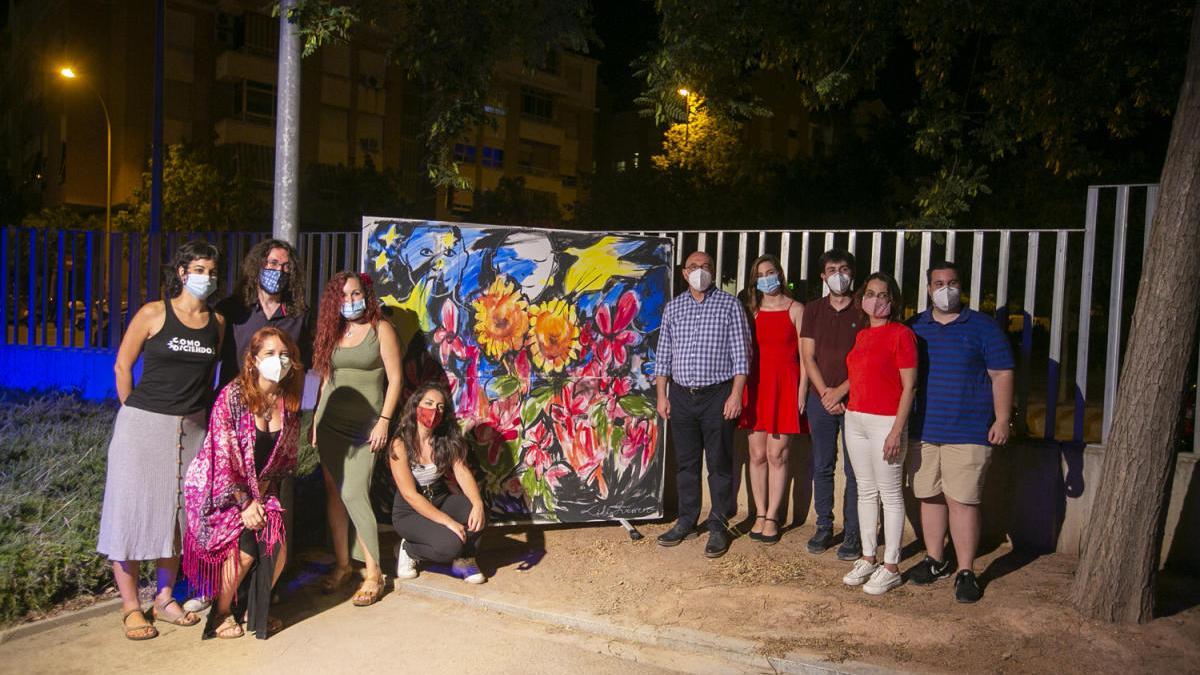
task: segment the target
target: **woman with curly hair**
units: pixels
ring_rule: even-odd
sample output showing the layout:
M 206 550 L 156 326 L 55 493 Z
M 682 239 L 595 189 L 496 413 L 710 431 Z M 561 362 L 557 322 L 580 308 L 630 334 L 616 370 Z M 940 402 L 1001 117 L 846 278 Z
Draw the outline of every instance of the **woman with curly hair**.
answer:
M 485 522 L 484 507 L 477 482 L 466 461 L 466 446 L 454 413 L 452 400 L 447 389 L 438 384 L 426 384 L 418 389 L 408 400 L 401 415 L 398 433 L 392 441 L 389 462 L 398 490 L 395 496 L 392 515 L 394 529 L 402 538 L 396 549 L 398 579 L 416 578 L 418 561 L 451 563 L 452 573 L 469 583 L 478 584 L 486 580 L 474 561 L 475 547 Z M 459 491 L 452 491 L 447 480 L 454 479 Z
M 377 523 L 368 497 L 375 454 L 387 445 L 391 419 L 399 398 L 402 383 L 400 345 L 394 328 L 383 318 L 368 275 L 341 271 L 328 281 L 321 297 L 314 343 L 313 368 L 322 381 L 313 421 L 311 443 L 317 448 L 323 469 L 327 499 L 327 512 L 337 565 L 322 583 L 325 592 L 333 592 L 351 576 L 349 522 L 355 526 L 353 556 L 365 564 L 364 580 L 353 597 L 355 606 L 368 606 L 381 599 L 384 586 L 380 563 Z
M 204 445 L 188 469 L 185 484 L 188 524 L 184 545 L 184 567 L 192 588 L 206 597 L 216 597 L 216 607 L 209 614 L 203 637 L 234 638 L 243 635 L 242 623 L 261 640 L 279 629 L 279 621 L 268 618 L 272 588 L 286 561 L 285 526 L 279 496 L 280 481 L 293 474 L 296 468 L 304 371 L 297 359 L 299 349 L 290 336 L 278 328 L 264 327 L 252 335 L 238 376 L 220 392 L 213 408 Z

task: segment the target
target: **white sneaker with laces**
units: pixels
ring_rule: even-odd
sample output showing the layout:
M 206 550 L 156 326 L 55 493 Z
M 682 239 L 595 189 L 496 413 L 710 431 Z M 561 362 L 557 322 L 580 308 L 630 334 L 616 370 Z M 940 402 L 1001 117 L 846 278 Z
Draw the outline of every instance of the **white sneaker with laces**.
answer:
M 395 547 L 395 552 L 397 560 L 396 579 L 411 579 L 416 578 L 419 574 L 417 567 L 416 561 L 411 558 L 404 549 L 405 540 L 402 539 Z
M 858 586 L 862 585 L 870 579 L 875 572 L 880 567 L 877 563 L 873 563 L 861 558 L 856 560 L 851 571 L 846 574 L 843 578 L 843 583 L 849 586 Z
M 863 587 L 864 592 L 873 595 L 881 595 L 902 584 L 902 575 L 898 572 L 893 572 L 882 565 L 880 565 Z

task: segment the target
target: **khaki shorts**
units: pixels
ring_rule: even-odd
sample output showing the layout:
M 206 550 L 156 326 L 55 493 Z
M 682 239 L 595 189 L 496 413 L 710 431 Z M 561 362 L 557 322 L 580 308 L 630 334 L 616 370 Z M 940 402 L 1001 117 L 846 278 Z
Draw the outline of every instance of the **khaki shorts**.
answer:
M 964 504 L 980 504 L 986 473 L 991 459 L 992 447 L 987 445 L 930 443 L 921 441 L 917 443 L 916 452 L 909 452 L 909 468 L 910 480 L 914 495 L 921 500 L 944 494 L 955 501 Z

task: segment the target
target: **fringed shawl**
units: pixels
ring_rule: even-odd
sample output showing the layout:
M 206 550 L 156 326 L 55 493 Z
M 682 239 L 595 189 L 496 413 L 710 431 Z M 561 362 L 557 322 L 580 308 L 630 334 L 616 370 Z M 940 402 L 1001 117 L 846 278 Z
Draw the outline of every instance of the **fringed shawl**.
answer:
M 200 451 L 187 470 L 184 489 L 186 503 L 187 531 L 184 540 L 183 569 L 194 592 L 205 597 L 216 597 L 220 590 L 222 566 L 237 549 L 239 538 L 244 528 L 235 492 L 240 491 L 262 504 L 266 514 L 266 526 L 257 533 L 257 539 L 271 549 L 284 538 L 283 509 L 275 494 L 260 495 L 259 482 L 277 481 L 296 472 L 300 414 L 285 411 L 279 436 L 261 474 L 256 476 L 254 449 L 256 434 L 254 415 L 245 403 L 240 382 L 233 380 L 221 391 L 213 406 L 207 435 Z M 239 556 L 233 555 L 236 566 Z

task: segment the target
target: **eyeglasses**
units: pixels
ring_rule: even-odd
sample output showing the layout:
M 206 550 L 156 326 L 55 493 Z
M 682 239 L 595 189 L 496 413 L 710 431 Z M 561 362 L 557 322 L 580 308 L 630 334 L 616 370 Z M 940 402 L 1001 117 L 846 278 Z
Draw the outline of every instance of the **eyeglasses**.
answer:
M 707 271 L 712 272 L 713 268 L 711 264 L 707 263 L 699 265 L 690 265 L 684 268 L 684 271 L 689 274 L 694 271 L 698 269 L 703 269 Z
M 266 260 L 264 267 L 267 269 L 278 270 L 285 272 L 291 272 L 292 266 L 290 262 L 283 262 L 270 258 Z

